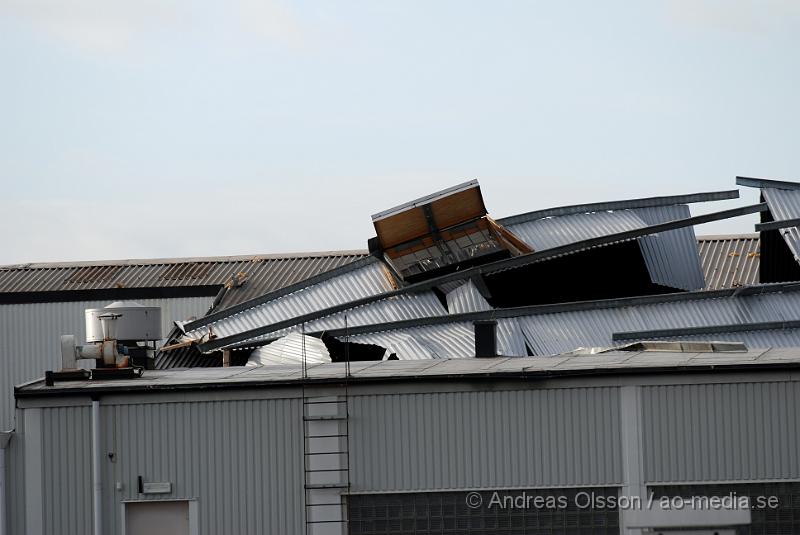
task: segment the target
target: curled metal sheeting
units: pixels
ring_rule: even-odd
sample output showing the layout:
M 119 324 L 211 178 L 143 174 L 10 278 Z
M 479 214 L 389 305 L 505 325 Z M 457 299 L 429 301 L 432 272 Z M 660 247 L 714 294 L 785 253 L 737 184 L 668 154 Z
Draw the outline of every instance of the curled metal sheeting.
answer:
M 507 228 L 537 251 L 545 250 L 593 238 L 639 229 L 658 224 L 690 217 L 689 207 L 685 205 L 663 206 L 572 214 L 563 216 L 548 217 L 511 225 Z M 639 238 L 639 244 L 652 281 L 657 284 L 688 290 L 700 289 L 705 285 L 693 228 L 687 227 Z
M 210 325 L 216 337 L 224 337 L 250 330 L 259 327 L 272 324 L 370 296 L 393 290 L 393 283 L 380 262 L 374 262 L 362 267 L 336 276 L 292 293 L 258 305 L 238 313 L 218 319 Z M 198 338 L 207 331 L 209 326 L 205 325 L 187 333 L 189 336 Z
M 351 342 L 375 344 L 387 348 L 401 360 L 417 360 L 429 358 L 437 359 L 450 358 L 475 358 L 475 345 L 474 328 L 471 322 L 455 322 L 450 324 L 423 326 L 351 336 Z M 526 357 L 525 340 L 516 318 L 498 320 L 497 331 L 497 342 L 498 356 Z
M 538 219 L 508 226 L 507 229 L 512 232 L 536 251 L 540 251 L 597 237 L 643 228 L 647 225 L 643 220 L 630 210 L 619 210 L 614 212 L 608 211 L 576 214 Z
M 315 364 L 331 362 L 330 355 L 326 346 L 320 339 L 296 333 L 292 333 L 267 345 L 255 349 L 248 358 L 247 366 L 291 364 Z
M 639 243 L 652 281 L 657 284 L 687 290 L 702 289 L 705 285 L 704 274 L 700 263 L 697 242 L 693 227 L 686 227 L 640 238 Z M 689 208 L 685 205 L 644 208 L 633 210 L 648 226 L 691 217 Z
M 456 358 L 468 358 L 474 356 L 474 335 L 471 324 L 464 322 L 440 326 L 425 326 L 353 336 L 349 337 L 351 342 L 375 344 L 387 348 L 391 353 L 395 353 L 400 360 L 410 360 Z
M 446 294 L 447 304 L 448 311 L 452 314 L 481 311 L 491 310 L 492 307 L 480 293 L 472 281 L 470 280 Z
M 620 344 L 611 340 L 614 332 L 640 331 L 734 324 L 743 324 L 774 321 L 787 321 L 800 318 L 800 292 L 791 292 L 747 295 L 742 296 L 667 302 L 620 307 L 570 311 L 524 316 L 517 318 L 528 344 L 536 355 L 552 355 L 570 351 L 576 347 L 609 347 Z M 777 346 L 781 340 L 774 340 L 768 345 Z M 715 333 L 705 338 L 717 338 Z
M 350 327 L 379 324 L 397 321 L 419 319 L 446 315 L 447 311 L 433 292 L 423 292 L 418 294 L 408 295 L 400 295 L 378 301 L 311 321 L 304 324 L 298 324 L 285 329 L 249 339 L 243 343 L 257 342 L 285 335 L 291 332 L 319 332 Z

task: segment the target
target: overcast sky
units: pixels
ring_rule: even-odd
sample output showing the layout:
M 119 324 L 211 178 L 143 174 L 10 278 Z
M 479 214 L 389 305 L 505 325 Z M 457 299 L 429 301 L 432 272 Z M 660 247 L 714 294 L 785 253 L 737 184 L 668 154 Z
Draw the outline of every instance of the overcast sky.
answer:
M 0 264 L 40 261 L 243 254 L 362 248 L 373 233 L 369 214 L 468 179 L 479 178 L 489 212 L 496 217 L 557 205 L 734 188 L 735 174 L 800 180 L 800 3 L 795 0 L 685 0 L 638 2 L 315 1 L 230 0 L 223 2 L 156 0 L 0 0 L 0 220 L 3 230 Z M 753 216 L 700 228 L 700 232 L 752 232 Z M 743 188 L 743 199 L 692 208 L 695 213 L 755 202 L 758 195 Z

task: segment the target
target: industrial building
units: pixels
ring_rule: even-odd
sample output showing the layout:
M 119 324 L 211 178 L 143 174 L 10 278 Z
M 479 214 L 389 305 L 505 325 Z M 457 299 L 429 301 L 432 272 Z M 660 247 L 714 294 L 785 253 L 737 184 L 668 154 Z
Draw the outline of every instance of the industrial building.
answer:
M 761 188 L 762 203 L 692 217 L 689 204 L 738 198 L 738 190 L 567 206 L 496 219 L 490 217 L 474 180 L 376 214 L 368 254 L 342 253 L 337 264 L 253 291 L 236 284 L 223 285 L 206 313 L 177 320 L 155 356 L 155 371 L 126 367 L 122 341 L 108 334 L 120 315 L 106 315 L 102 340 L 82 346 L 60 344 L 48 357 L 53 374 L 17 386 L 15 429 L 5 436 L 5 526 L 9 533 L 192 533 L 404 534 L 661 533 L 800 533 L 798 370 L 800 363 L 799 183 L 741 178 L 738 185 Z M 745 498 L 747 506 L 681 511 L 627 504 L 663 498 L 724 496 Z M 753 234 L 696 238 L 694 225 L 755 213 L 762 214 Z M 72 370 L 75 356 L 103 353 L 111 343 L 118 369 Z

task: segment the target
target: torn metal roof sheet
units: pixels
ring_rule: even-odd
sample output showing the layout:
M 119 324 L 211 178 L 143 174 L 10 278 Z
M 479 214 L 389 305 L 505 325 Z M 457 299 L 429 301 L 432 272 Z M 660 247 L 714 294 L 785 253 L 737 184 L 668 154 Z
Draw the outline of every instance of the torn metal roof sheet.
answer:
M 710 292 L 704 291 L 678 294 L 556 305 L 499 309 L 486 312 L 428 319 L 394 325 L 383 324 L 355 329 L 350 339 L 381 345 L 380 340 L 411 333 L 421 345 L 438 338 L 459 336 L 461 340 L 459 344 L 451 343 L 465 352 L 454 356 L 462 357 L 474 354 L 474 345 L 470 354 L 465 353 L 475 341 L 470 322 L 479 319 L 498 319 L 498 345 L 507 348 L 510 344 L 522 349 L 527 345 L 534 355 L 552 355 L 566 352 L 577 347 L 609 347 L 629 342 L 614 339 L 614 334 L 622 332 L 711 327 L 722 325 L 737 325 L 741 331 L 746 331 L 748 325 L 770 322 L 785 322 L 800 319 L 800 284 L 759 286 L 733 290 Z M 515 320 L 519 330 L 506 331 L 506 341 L 501 341 L 503 330 L 500 323 L 510 319 Z M 792 337 L 787 335 L 771 340 L 772 345 L 793 344 Z M 653 332 L 642 332 L 642 339 L 651 339 Z M 706 339 L 716 339 L 716 332 L 705 336 Z M 406 356 L 398 354 L 399 358 L 418 358 L 410 354 Z M 339 336 L 340 332 L 331 332 L 331 336 Z
M 687 205 L 674 205 L 578 213 L 559 216 L 549 216 L 539 219 L 531 219 L 506 226 L 509 230 L 537 251 L 542 251 L 589 239 L 645 228 L 649 226 L 691 217 Z M 652 281 L 657 284 L 687 290 L 701 289 L 704 285 L 703 274 L 699 261 L 694 231 L 690 226 L 639 238 L 639 244 Z
M 492 307 L 480 293 L 471 279 L 446 294 L 447 306 L 448 311 L 452 314 L 490 310 Z
M 456 322 L 445 325 L 429 325 L 397 330 L 388 330 L 350 336 L 350 341 L 356 343 L 372 344 L 387 348 L 390 353 L 395 353 L 400 360 L 438 359 L 445 358 L 475 358 L 475 349 L 474 328 L 471 322 Z M 506 318 L 497 321 L 497 356 L 507 356 L 522 357 L 527 356 L 525 341 L 516 318 Z
M 395 284 L 391 275 L 381 262 L 371 257 L 362 262 L 356 269 L 339 270 L 336 274 L 321 281 L 307 281 L 308 285 L 290 293 L 276 297 L 241 311 L 233 311 L 217 318 L 210 316 L 186 325 L 186 335 L 199 337 L 211 328 L 217 337 L 223 337 L 249 330 L 259 326 L 273 324 L 312 312 L 373 295 L 394 290 Z
M 757 234 L 698 236 L 697 241 L 701 263 L 705 276 L 705 289 L 712 290 L 752 285 L 759 283 L 760 242 L 758 233 Z

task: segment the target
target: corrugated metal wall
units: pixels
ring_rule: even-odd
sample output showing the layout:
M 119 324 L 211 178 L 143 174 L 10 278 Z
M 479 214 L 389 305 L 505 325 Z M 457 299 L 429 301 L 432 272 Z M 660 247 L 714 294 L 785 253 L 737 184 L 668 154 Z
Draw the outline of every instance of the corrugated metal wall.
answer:
M 122 405 L 105 405 L 101 407 L 104 519 L 104 533 L 122 533 L 121 503 L 127 500 L 157 500 L 196 499 L 198 503 L 200 535 L 222 534 L 301 533 L 304 519 L 302 411 L 300 399 L 276 399 Z M 42 409 L 42 510 L 44 533 L 56 535 L 84 535 L 92 532 L 91 407 L 84 406 Z M 17 443 L 9 452 L 9 513 L 12 533 L 24 533 L 25 509 L 21 436 L 11 439 Z M 141 495 L 137 493 L 137 478 L 141 475 L 145 482 L 172 482 L 172 493 L 161 495 Z M 116 490 L 118 481 L 123 489 Z
M 531 488 L 562 485 L 595 485 L 618 484 L 621 480 L 619 394 L 616 388 L 590 388 L 356 396 L 352 398 L 350 409 L 351 480 L 353 491 L 413 491 L 417 490 L 510 487 Z
M 643 387 L 643 430 L 645 476 L 648 482 L 715 481 L 781 479 L 800 478 L 800 382 L 774 383 L 712 384 Z
M 60 335 L 65 334 L 75 334 L 80 344 L 85 342 L 84 309 L 105 306 L 109 301 L 70 302 L 0 305 L 0 365 L 3 371 L 0 375 L 0 430 L 13 429 L 13 386 L 43 376 L 45 370 L 56 368 L 60 362 Z M 174 321 L 205 314 L 214 298 L 208 297 L 153 299 L 137 300 L 145 306 L 162 306 L 163 335 L 167 335 Z
M 302 406 L 300 399 L 277 399 L 105 406 L 102 410 L 105 442 L 103 451 L 114 452 L 115 462 L 104 459 L 104 502 L 106 506 L 105 533 L 121 533 L 120 501 L 132 499 L 198 499 L 200 535 L 230 534 L 301 533 L 304 520 Z M 136 481 L 140 474 L 146 482 L 172 482 L 172 494 L 144 496 L 137 494 Z M 123 490 L 114 492 L 116 482 L 122 482 Z
M 91 407 L 62 407 L 44 410 L 42 416 L 43 448 L 42 471 L 44 478 L 42 504 L 44 533 L 49 535 L 76 534 L 87 534 L 92 532 L 92 457 L 91 434 Z
M 26 533 L 25 527 L 24 500 L 24 483 L 25 479 L 24 466 L 24 427 L 21 422 L 16 431 L 12 437 L 5 451 L 6 457 L 6 509 L 8 534 L 13 535 Z

